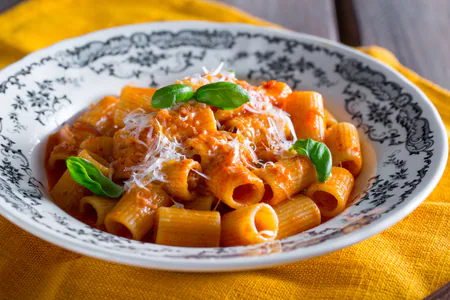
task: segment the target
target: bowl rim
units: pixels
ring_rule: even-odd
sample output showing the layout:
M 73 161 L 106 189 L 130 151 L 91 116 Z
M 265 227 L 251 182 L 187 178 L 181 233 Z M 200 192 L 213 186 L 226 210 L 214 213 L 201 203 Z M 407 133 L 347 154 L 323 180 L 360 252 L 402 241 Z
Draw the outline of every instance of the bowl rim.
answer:
M 120 26 L 96 31 L 75 37 L 63 40 L 44 48 L 30 53 L 18 61 L 0 70 L 0 75 L 6 74 L 39 57 L 46 52 L 87 39 L 118 31 L 151 30 L 155 27 L 166 25 L 169 31 L 173 25 L 177 29 L 230 29 L 246 31 L 262 31 L 276 35 L 281 35 L 295 39 L 331 46 L 370 62 L 397 79 L 399 83 L 410 88 L 420 99 L 420 104 L 426 107 L 434 118 L 438 131 L 433 132 L 435 139 L 442 143 L 442 147 L 435 148 L 436 152 L 433 159 L 437 161 L 437 168 L 433 170 L 433 176 L 428 176 L 428 180 L 423 188 L 419 190 L 417 195 L 411 197 L 403 207 L 388 214 L 375 223 L 364 226 L 364 230 L 357 230 L 329 243 L 304 248 L 306 254 L 293 251 L 271 255 L 266 255 L 250 257 L 236 257 L 218 260 L 212 259 L 189 259 L 183 258 L 143 257 L 131 254 L 125 254 L 118 256 L 116 252 L 104 248 L 100 252 L 98 246 L 79 243 L 61 236 L 55 232 L 38 227 L 27 218 L 19 217 L 8 212 L 4 205 L 0 205 L 0 215 L 24 230 L 46 241 L 71 251 L 104 260 L 134 266 L 166 270 L 189 271 L 204 271 L 208 272 L 245 270 L 262 268 L 290 263 L 297 261 L 319 256 L 345 248 L 364 240 L 394 225 L 408 215 L 424 201 L 436 186 L 444 173 L 448 157 L 448 140 L 445 126 L 439 113 L 435 107 L 424 93 L 404 76 L 390 66 L 362 52 L 338 42 L 315 36 L 283 29 L 239 23 L 226 23 L 203 21 L 162 21 Z

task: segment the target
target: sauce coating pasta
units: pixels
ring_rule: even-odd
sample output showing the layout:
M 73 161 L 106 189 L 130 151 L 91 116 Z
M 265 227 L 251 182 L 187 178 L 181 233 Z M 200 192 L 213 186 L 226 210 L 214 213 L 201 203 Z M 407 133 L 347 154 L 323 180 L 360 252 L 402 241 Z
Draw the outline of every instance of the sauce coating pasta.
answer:
M 218 68 L 202 75 L 196 74 L 182 79 L 162 89 L 125 86 L 120 95 L 106 97 L 94 104 L 71 125 L 65 125 L 48 139 L 45 160 L 50 193 L 55 203 L 67 212 L 101 230 L 125 237 L 159 244 L 192 247 L 209 247 L 250 245 L 288 237 L 319 225 L 323 218 L 333 217 L 344 211 L 356 177 L 361 169 L 362 156 L 358 133 L 353 125 L 339 122 L 325 109 L 326 101 L 319 93 L 311 91 L 293 91 L 286 83 L 272 80 L 257 86 L 236 78 L 234 73 L 222 71 Z M 83 163 L 67 168 L 65 161 L 74 156 Z M 304 139 L 303 148 L 299 150 L 292 145 L 299 139 Z M 115 198 L 107 193 L 112 187 L 119 196 Z M 159 103 L 152 106 L 152 99 L 157 97 Z

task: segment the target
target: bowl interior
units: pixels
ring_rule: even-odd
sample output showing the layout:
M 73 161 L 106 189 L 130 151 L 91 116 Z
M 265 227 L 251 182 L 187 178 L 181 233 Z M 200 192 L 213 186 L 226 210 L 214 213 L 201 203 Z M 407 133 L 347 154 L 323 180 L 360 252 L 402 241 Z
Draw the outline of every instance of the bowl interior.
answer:
M 148 267 L 190 270 L 218 270 L 252 268 L 316 256 L 350 245 L 386 228 L 404 217 L 418 205 L 435 185 L 445 166 L 447 144 L 442 123 L 434 108 L 419 91 L 394 71 L 355 51 L 319 38 L 283 31 L 236 24 L 230 25 L 196 22 L 173 22 L 121 27 L 62 42 L 32 55 L 0 72 L 0 97 L 4 108 L 0 113 L 0 213 L 26 230 L 66 248 L 100 258 Z M 193 73 L 200 73 L 203 66 L 210 69 L 215 67 L 224 61 L 226 70 L 234 70 L 238 77 L 256 83 L 273 79 L 287 82 L 294 90 L 314 90 L 323 94 L 326 107 L 341 121 L 350 122 L 358 126 L 363 148 L 364 166 L 350 201 L 351 205 L 339 216 L 315 228 L 281 241 L 248 247 L 201 249 L 169 247 L 141 243 L 110 235 L 92 228 L 70 217 L 49 200 L 43 162 L 46 138 L 63 124 L 72 120 L 91 103 L 107 95 L 119 95 L 121 88 L 129 84 L 146 87 L 164 86 Z

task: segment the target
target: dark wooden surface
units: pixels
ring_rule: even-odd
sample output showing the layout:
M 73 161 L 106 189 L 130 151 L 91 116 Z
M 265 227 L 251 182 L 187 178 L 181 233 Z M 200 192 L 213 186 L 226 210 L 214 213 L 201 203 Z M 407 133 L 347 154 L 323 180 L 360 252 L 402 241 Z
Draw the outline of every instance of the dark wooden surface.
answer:
M 275 23 L 292 30 L 315 35 L 327 38 L 334 40 L 338 40 L 338 32 L 336 24 L 334 2 L 330 0 L 216 0 L 218 1 L 232 5 L 263 19 Z
M 0 12 L 1 12 L 12 7 L 20 2 L 23 2 L 20 0 L 0 0 Z
M 353 0 L 361 43 L 365 45 L 375 44 L 389 49 L 394 52 L 401 62 L 423 76 L 440 85 L 450 89 L 450 0 Z

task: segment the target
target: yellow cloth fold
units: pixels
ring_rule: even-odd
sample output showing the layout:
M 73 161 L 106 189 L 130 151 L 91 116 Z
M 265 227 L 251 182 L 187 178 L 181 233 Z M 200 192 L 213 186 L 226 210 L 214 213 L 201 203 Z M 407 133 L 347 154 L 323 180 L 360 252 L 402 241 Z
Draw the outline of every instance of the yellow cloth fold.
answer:
M 384 232 L 356 245 L 322 257 L 270 269 L 247 272 L 210 274 L 166 272 L 125 266 L 93 259 L 67 251 L 36 238 L 0 217 L 0 299 L 209 299 L 412 299 L 421 299 L 450 280 L 450 188 L 449 167 L 436 189 L 421 206 L 401 222 Z M 85 0 L 34 0 L 22 4 L 0 16 L 0 68 L 17 60 L 26 54 L 60 40 L 104 28 L 126 24 L 165 20 L 189 19 L 238 22 L 266 25 L 270 24 L 228 6 L 194 0 L 155 0 L 139 1 L 103 0 L 99 1 Z M 450 125 L 450 94 L 401 65 L 391 53 L 384 49 L 376 47 L 368 47 L 361 50 L 389 64 L 402 73 L 426 93 L 441 113 L 448 130 Z

